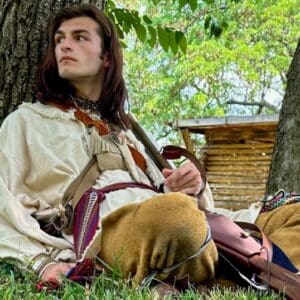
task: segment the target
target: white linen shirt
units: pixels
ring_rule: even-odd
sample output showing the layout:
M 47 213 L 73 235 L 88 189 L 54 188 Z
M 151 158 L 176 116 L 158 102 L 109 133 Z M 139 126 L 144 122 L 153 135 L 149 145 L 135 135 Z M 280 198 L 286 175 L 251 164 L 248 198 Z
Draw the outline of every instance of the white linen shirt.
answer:
M 0 257 L 10 257 L 19 259 L 23 262 L 27 262 L 40 253 L 52 254 L 57 259 L 74 259 L 72 236 L 61 238 L 52 236 L 41 230 L 39 224 L 33 215 L 62 210 L 61 202 L 65 191 L 71 183 L 81 172 L 92 157 L 91 148 L 91 136 L 84 124 L 76 120 L 73 110 L 65 112 L 55 107 L 38 103 L 23 103 L 19 108 L 5 119 L 0 130 Z M 144 200 L 154 195 L 154 191 L 135 188 L 130 188 L 107 194 L 100 208 L 100 219 L 119 207 L 130 202 Z M 134 181 L 128 171 L 120 170 L 110 170 L 102 173 L 98 179 L 94 187 L 101 187 L 115 182 L 126 181 Z M 146 157 L 148 174 L 158 186 L 164 179 L 160 172 L 148 157 Z M 134 137 L 129 130 L 125 136 L 142 152 L 143 146 Z M 140 169 L 136 167 L 140 181 L 149 184 L 149 179 Z

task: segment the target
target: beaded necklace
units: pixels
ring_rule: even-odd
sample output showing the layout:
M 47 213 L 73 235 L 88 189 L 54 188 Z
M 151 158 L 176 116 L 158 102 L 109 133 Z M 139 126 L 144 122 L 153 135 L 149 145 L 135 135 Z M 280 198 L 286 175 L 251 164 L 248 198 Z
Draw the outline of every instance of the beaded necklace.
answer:
M 72 101 L 75 106 L 75 107 L 88 111 L 99 114 L 99 102 L 97 101 L 93 101 L 88 99 L 78 98 L 71 96 L 70 97 L 71 101 Z

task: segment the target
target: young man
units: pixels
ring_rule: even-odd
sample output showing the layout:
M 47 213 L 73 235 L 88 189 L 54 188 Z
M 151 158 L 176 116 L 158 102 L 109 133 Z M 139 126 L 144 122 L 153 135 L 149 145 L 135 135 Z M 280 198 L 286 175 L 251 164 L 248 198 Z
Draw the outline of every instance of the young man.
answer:
M 192 163 L 186 163 L 176 170 L 166 169 L 161 173 L 146 154 L 142 145 L 129 130 L 129 121 L 124 109 L 127 93 L 122 74 L 122 53 L 116 32 L 110 20 L 101 12 L 91 5 L 83 5 L 64 9 L 56 15 L 50 27 L 49 45 L 45 59 L 39 70 L 37 85 L 39 102 L 34 104 L 24 103 L 4 121 L 0 133 L 0 257 L 12 257 L 33 268 L 44 281 L 57 281 L 73 267 L 76 259 L 85 259 L 86 248 L 75 257 L 72 231 L 70 235 L 64 230 L 68 221 L 66 207 L 62 200 L 71 183 L 79 176 L 92 157 L 97 157 L 99 175 L 93 186 L 93 191 L 98 191 L 109 185 L 121 182 L 131 182 L 130 186 L 106 194 L 99 208 L 96 236 L 101 236 L 100 245 L 96 245 L 101 258 L 112 264 L 119 252 L 124 249 L 127 256 L 121 265 L 125 275 L 132 275 L 138 283 L 153 270 L 169 267 L 182 261 L 182 265 L 174 270 L 173 275 L 184 276 L 188 275 L 196 281 L 203 281 L 213 277 L 217 254 L 203 213 L 198 210 L 193 198 L 183 195 L 188 194 L 197 195 L 203 185 L 199 171 Z M 171 193 L 165 198 L 158 195 L 158 188 L 163 185 L 165 191 L 182 193 Z M 191 258 L 200 249 L 204 253 Z M 166 225 L 160 230 L 159 221 Z M 116 246 L 115 240 L 124 241 Z M 83 235 L 81 230 L 76 235 Z M 125 226 L 128 230 L 124 233 Z

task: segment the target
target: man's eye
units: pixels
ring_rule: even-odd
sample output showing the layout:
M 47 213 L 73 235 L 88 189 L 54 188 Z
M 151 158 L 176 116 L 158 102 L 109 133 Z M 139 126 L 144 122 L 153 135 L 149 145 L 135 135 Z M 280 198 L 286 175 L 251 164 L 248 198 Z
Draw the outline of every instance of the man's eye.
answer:
M 80 35 L 75 38 L 79 41 L 84 41 L 88 39 L 84 36 Z
M 62 37 L 59 37 L 55 38 L 55 44 L 61 44 L 59 43 L 63 42 L 64 38 Z

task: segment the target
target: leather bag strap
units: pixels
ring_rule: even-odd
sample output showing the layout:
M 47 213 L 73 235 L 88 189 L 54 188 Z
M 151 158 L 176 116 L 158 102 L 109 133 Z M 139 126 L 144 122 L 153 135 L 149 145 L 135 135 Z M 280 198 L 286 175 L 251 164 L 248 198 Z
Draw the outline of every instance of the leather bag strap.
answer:
M 84 193 L 92 187 L 95 183 L 100 174 L 96 157 L 94 155 L 93 157 L 86 166 L 80 174 L 69 186 L 65 192 L 62 199 L 62 203 L 65 208 L 65 213 L 69 222 L 66 225 L 65 232 L 71 234 L 73 227 L 73 214 L 74 210 L 81 198 Z
M 254 274 L 257 274 L 257 278 L 259 279 L 268 286 L 275 290 L 284 294 L 287 299 L 298 300 L 300 293 L 300 274 L 293 273 L 288 270 L 266 260 L 261 257 L 257 256 L 250 257 L 251 268 L 256 270 Z
M 79 175 L 69 186 L 65 192 L 62 201 L 63 206 L 65 207 L 72 202 L 72 206 L 75 207 L 80 199 L 84 193 L 86 191 L 92 186 L 93 186 L 97 178 L 99 177 L 100 173 L 97 163 L 97 159 L 94 155 L 93 157 L 88 163 L 83 170 Z

